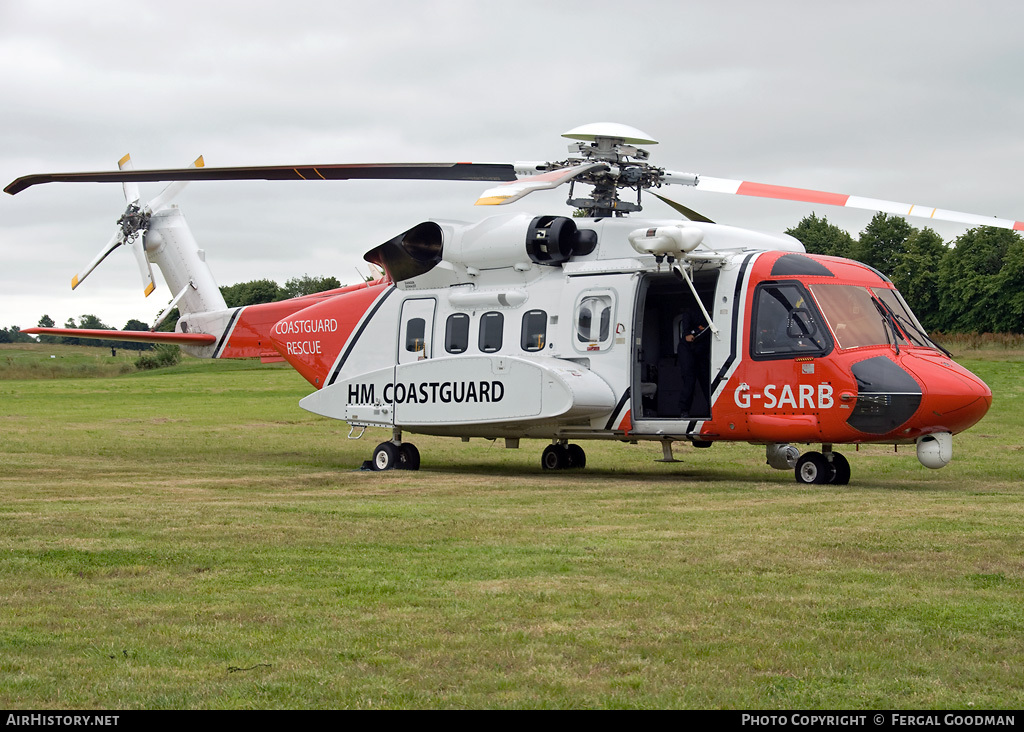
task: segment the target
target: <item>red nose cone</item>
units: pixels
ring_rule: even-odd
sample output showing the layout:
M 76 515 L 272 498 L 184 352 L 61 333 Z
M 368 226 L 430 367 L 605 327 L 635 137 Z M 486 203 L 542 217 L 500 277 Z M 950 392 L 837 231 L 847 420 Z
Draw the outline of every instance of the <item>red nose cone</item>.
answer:
M 904 362 L 904 366 L 914 374 L 923 386 L 922 408 L 919 412 L 920 418 L 932 427 L 940 427 L 945 431 L 957 433 L 967 429 L 982 419 L 991 406 L 992 392 L 982 380 L 965 368 L 938 354 L 915 355 Z

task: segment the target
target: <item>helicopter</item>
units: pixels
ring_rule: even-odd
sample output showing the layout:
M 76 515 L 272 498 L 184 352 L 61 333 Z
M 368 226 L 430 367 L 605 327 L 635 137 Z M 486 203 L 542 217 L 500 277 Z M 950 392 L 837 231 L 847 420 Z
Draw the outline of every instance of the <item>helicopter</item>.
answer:
M 315 390 L 298 403 L 310 412 L 350 424 L 349 438 L 360 438 L 368 426 L 390 429 L 393 437 L 377 445 L 362 468 L 418 470 L 422 458 L 407 434 L 502 440 L 507 448 L 518 448 L 522 439 L 547 440 L 540 462 L 547 471 L 586 467 L 583 440 L 654 441 L 662 447 L 662 461 L 673 462 L 676 442 L 706 449 L 723 440 L 763 445 L 768 467 L 792 472 L 798 483 L 845 485 L 851 480 L 851 464 L 835 446 L 874 443 L 915 445 L 920 464 L 937 470 L 952 460 L 953 436 L 980 421 L 991 405 L 991 389 L 931 339 L 887 276 L 857 261 L 808 253 L 794 237 L 721 225 L 656 191 L 668 186 L 856 208 L 970 224 L 1024 230 L 1021 222 L 895 202 L 666 170 L 649 162 L 653 137 L 626 124 L 594 123 L 568 130 L 569 157 L 555 162 L 320 165 L 206 168 L 201 157 L 189 168 L 136 171 L 127 155 L 115 171 L 24 176 L 4 189 L 10 195 L 45 182 L 121 182 L 128 205 L 111 240 L 71 282 L 74 289 L 118 246 L 132 249 L 148 296 L 155 288 L 151 265 L 157 265 L 174 296 L 149 332 L 28 328 L 25 333 L 172 343 L 200 358 L 284 358 Z M 324 180 L 376 179 L 456 180 L 495 184 L 480 194 L 476 204 L 499 207 L 537 191 L 566 186 L 573 215 L 508 213 L 469 222 L 429 219 L 366 251 L 379 276 L 354 285 L 278 302 L 228 308 L 180 209 L 170 203 L 189 180 Z M 644 193 L 658 197 L 684 218 L 638 218 Z M 139 182 L 170 182 L 166 189 L 148 202 L 141 201 Z M 182 313 L 172 334 L 154 330 L 174 306 Z

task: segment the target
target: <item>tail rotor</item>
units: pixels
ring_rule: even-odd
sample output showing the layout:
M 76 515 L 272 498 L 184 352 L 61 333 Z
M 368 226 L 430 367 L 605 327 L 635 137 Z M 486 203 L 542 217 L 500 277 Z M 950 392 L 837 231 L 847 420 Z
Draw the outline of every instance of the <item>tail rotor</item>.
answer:
M 108 255 L 118 247 L 123 245 L 131 249 L 138 265 L 145 296 L 149 296 L 155 289 L 155 284 L 151 264 L 146 254 L 146 235 L 148 231 L 150 219 L 153 214 L 167 207 L 177 194 L 187 185 L 187 181 L 176 181 L 171 183 L 159 194 L 148 203 L 142 205 L 138 184 L 133 181 L 125 181 L 123 187 L 127 207 L 117 222 L 118 229 L 110 240 L 90 262 L 81 274 L 76 274 L 72 280 L 72 289 L 76 288 Z M 125 155 L 117 164 L 121 171 L 133 171 L 133 165 L 129 155 Z M 194 168 L 204 167 L 202 155 L 189 167 Z

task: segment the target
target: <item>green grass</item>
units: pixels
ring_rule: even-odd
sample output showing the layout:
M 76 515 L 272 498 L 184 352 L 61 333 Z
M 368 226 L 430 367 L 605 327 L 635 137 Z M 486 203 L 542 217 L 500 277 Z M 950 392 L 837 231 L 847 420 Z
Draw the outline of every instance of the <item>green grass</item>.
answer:
M 0 344 L 0 380 L 17 379 L 47 379 L 113 377 L 135 371 L 134 362 L 140 351 L 116 348 L 117 356 L 111 355 L 111 348 L 71 346 L 56 344 L 19 344 Z
M 721 443 L 708 450 L 677 449 L 678 464 L 655 463 L 657 446 L 589 443 L 587 470 L 551 475 L 539 469 L 541 442 L 524 441 L 520 451 L 489 443 L 414 437 L 424 459 L 421 472 L 366 473 L 355 470 L 385 433 L 347 440 L 348 425 L 309 415 L 295 404 L 311 388 L 289 369 L 246 363 L 187 362 L 177 368 L 113 378 L 0 381 L 0 708 L 362 708 L 429 707 L 1018 708 L 1024 705 L 1024 618 L 1020 528 L 1024 523 L 1021 364 L 992 359 L 966 361 L 996 392 L 992 411 L 976 428 L 956 438 L 954 463 L 939 472 L 920 467 L 911 449 L 876 446 L 847 450 L 854 476 L 848 487 L 809 487 L 765 466 L 762 448 Z

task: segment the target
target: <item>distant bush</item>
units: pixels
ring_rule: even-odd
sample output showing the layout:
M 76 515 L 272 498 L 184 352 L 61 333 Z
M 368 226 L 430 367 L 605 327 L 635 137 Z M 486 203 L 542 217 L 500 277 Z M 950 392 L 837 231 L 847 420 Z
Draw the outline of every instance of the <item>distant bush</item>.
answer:
M 144 370 L 148 370 L 171 366 L 178 364 L 181 359 L 181 351 L 179 346 L 162 344 L 157 346 L 152 352 L 140 355 L 134 362 L 137 369 Z

